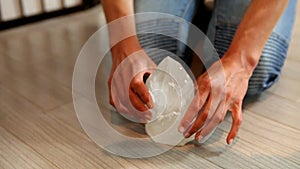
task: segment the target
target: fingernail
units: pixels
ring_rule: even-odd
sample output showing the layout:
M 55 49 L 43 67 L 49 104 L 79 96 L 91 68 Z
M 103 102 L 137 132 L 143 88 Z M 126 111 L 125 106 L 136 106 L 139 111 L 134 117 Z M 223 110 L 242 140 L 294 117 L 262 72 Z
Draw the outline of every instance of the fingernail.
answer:
M 229 145 L 231 145 L 233 141 L 233 139 L 230 139 L 229 141 Z
M 184 137 L 187 138 L 190 136 L 190 132 L 189 134 L 188 132 L 184 134 Z
M 178 130 L 180 133 L 184 133 L 185 129 L 183 126 L 180 126 L 178 129 Z
M 147 120 L 151 120 L 152 116 L 148 114 L 145 116 Z
M 151 102 L 147 102 L 146 104 L 148 108 L 152 109 L 153 108 L 153 104 Z

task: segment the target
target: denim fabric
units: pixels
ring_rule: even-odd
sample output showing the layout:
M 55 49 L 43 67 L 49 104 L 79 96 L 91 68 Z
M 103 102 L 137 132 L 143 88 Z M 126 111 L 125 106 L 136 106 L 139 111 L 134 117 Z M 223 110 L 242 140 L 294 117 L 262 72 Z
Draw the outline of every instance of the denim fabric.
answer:
M 249 83 L 247 94 L 248 96 L 255 95 L 259 94 L 273 85 L 279 78 L 280 72 L 286 58 L 289 44 L 296 11 L 296 6 L 297 0 L 290 0 L 287 8 L 276 25 L 264 48 L 258 64 L 254 71 Z M 229 46 L 237 28 L 247 9 L 250 3 L 250 0 L 216 0 L 212 18 L 211 19 L 207 34 L 210 39 L 219 53 L 220 57 L 226 52 Z
M 177 16 L 183 18 L 191 23 L 196 8 L 195 1 L 197 0 L 135 0 L 135 13 L 146 12 L 156 12 L 165 13 Z M 185 48 L 184 44 L 179 41 L 175 39 L 170 37 L 157 34 L 142 34 L 138 35 L 140 43 L 147 53 L 152 59 L 155 63 L 159 63 L 163 58 L 173 53 L 185 60 L 184 54 Z M 150 21 L 146 23 L 140 23 L 136 25 L 137 30 L 142 29 L 150 29 L 150 31 L 154 31 L 159 29 L 161 31 L 168 31 L 168 34 L 178 38 L 183 42 L 186 42 L 188 37 L 189 28 L 186 24 L 182 24 L 168 20 L 159 19 L 161 20 Z M 153 50 L 153 48 L 158 48 L 163 50 Z
M 274 29 L 265 46 L 258 65 L 254 71 L 249 83 L 247 95 L 255 95 L 260 93 L 270 87 L 278 80 L 280 72 L 286 58 L 288 48 L 295 16 L 297 0 L 290 0 L 287 8 Z M 207 35 L 215 47 L 221 58 L 230 45 L 230 44 L 237 28 L 241 20 L 251 1 L 252 0 L 215 0 L 215 4 L 211 20 L 209 24 Z M 159 12 L 171 14 L 184 18 L 188 21 L 192 21 L 196 9 L 197 11 L 195 0 L 135 0 L 135 12 Z M 179 43 L 177 40 L 159 35 L 149 34 L 138 35 L 141 44 L 151 58 L 157 63 L 171 52 L 184 59 L 184 52 L 185 48 L 183 44 Z M 155 21 L 147 23 L 142 23 L 137 25 L 137 29 L 164 29 L 175 35 L 183 41 L 187 40 L 189 28 L 179 24 L 161 20 L 163 21 Z M 163 52 L 160 50 L 146 50 L 151 48 L 159 48 L 170 52 Z

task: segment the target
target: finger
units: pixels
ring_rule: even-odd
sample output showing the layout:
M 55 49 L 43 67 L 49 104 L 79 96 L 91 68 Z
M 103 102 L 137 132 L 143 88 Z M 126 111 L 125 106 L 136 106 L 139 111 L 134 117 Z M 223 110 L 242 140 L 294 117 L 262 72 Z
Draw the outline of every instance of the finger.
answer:
M 211 131 L 208 132 L 210 133 L 205 135 L 205 137 L 203 133 L 202 135 L 202 131 L 199 131 L 195 136 L 195 140 L 200 143 L 201 143 L 201 144 L 206 142 L 212 135 L 217 128 L 218 127 L 214 127 Z
M 128 117 L 133 117 L 133 114 L 125 107 L 121 104 L 116 104 L 116 107 L 118 108 L 116 108 L 119 113 Z
M 124 90 L 124 86 L 125 82 L 124 78 L 120 72 L 121 71 L 117 71 L 113 68 L 115 67 L 113 64 L 112 68 L 111 73 L 108 81 L 109 93 L 110 104 L 116 108 L 117 109 L 123 109 L 121 108 L 117 108 L 117 105 L 125 104 L 123 102 L 126 91 Z
M 207 120 L 208 115 L 211 110 L 211 105 L 212 103 L 211 98 L 213 97 L 209 96 L 209 98 L 206 104 L 205 105 L 203 110 L 200 115 L 196 118 L 195 122 L 191 125 L 189 129 L 185 131 L 184 135 L 186 138 L 189 137 L 199 130 L 200 128 L 204 126 L 204 125 Z
M 140 80 L 136 78 L 135 80 L 134 78 L 131 84 L 131 88 L 140 98 L 143 103 L 147 105 L 147 107 L 151 109 L 152 107 L 153 109 L 153 101 L 150 94 L 149 90 L 143 81 L 143 80 L 142 76 Z
M 146 122 L 152 118 L 151 113 L 150 111 L 147 111 L 147 109 L 138 96 L 131 90 L 129 86 L 124 85 L 125 79 L 121 76 L 113 76 L 111 88 L 111 97 L 116 108 L 118 112 L 128 119 L 132 121 L 145 123 Z
M 198 90 L 196 93 L 196 95 L 193 100 L 180 123 L 178 129 L 180 133 L 184 133 L 192 123 L 196 116 L 202 108 L 206 101 L 208 97 L 210 91 L 210 87 L 209 84 L 200 82 L 198 86 Z
M 227 110 L 225 107 L 225 101 L 218 106 L 218 107 L 214 115 L 207 125 L 200 131 L 195 135 L 195 138 L 198 142 L 203 143 L 211 136 L 214 131 L 223 120 L 224 120 Z
M 109 82 L 110 83 L 109 87 L 110 89 L 110 93 L 111 103 L 112 101 L 114 105 L 118 112 L 127 118 L 128 117 L 133 118 L 134 116 L 133 112 L 128 110 L 129 107 L 128 106 L 129 94 L 127 94 L 127 98 L 125 94 L 125 93 L 129 93 L 128 91 L 130 90 L 126 89 L 124 88 L 127 88 L 123 85 L 124 83 L 124 78 L 118 74 L 116 74 L 114 73 Z
M 201 109 L 200 104 L 200 97 L 198 93 L 197 93 L 193 100 L 192 101 L 192 102 L 188 108 L 183 118 L 182 119 L 178 128 L 178 130 L 180 133 L 184 133 L 192 123 L 193 120 L 196 116 L 200 110 Z
M 130 120 L 135 122 L 146 123 L 148 120 L 144 117 L 138 116 L 136 112 L 135 114 L 134 111 L 128 109 L 122 105 L 118 105 L 117 108 L 118 106 L 118 111 L 121 115 Z
M 143 111 L 142 112 L 149 110 L 147 108 L 138 95 L 131 89 L 129 89 L 129 96 L 131 103 L 134 107 L 136 109 L 139 111 Z
M 152 119 L 152 115 L 150 111 L 143 112 L 135 111 L 134 112 L 135 122 L 143 123 L 147 123 L 148 122 Z
M 152 118 L 151 115 L 150 111 L 148 111 L 148 109 L 145 105 L 141 100 L 138 95 L 134 92 L 132 91 L 134 90 L 129 90 L 129 96 L 131 103 L 134 107 L 137 110 L 132 109 L 131 111 L 134 113 L 136 117 L 141 117 L 139 118 L 150 120 Z M 131 107 L 133 106 L 128 106 Z
M 113 102 L 112 92 L 111 81 L 112 81 L 110 77 L 108 82 L 109 94 L 109 102 L 111 106 L 115 107 L 114 100 Z
M 240 101 L 236 103 L 235 102 L 231 110 L 233 122 L 232 121 L 232 126 L 227 138 L 227 144 L 231 144 L 234 139 L 235 138 L 237 134 L 239 129 L 242 122 L 242 101 Z
M 141 99 L 139 95 L 133 89 L 132 85 L 136 83 L 132 83 L 138 81 L 138 76 L 136 76 L 132 81 L 128 90 L 129 90 L 129 98 L 130 102 L 127 103 L 128 107 L 129 107 L 131 112 L 135 118 L 136 123 L 137 122 L 141 122 L 144 123 L 151 119 L 152 118 L 152 114 L 145 105 L 145 104 Z M 142 84 L 144 85 L 143 81 Z M 141 75 L 143 74 L 138 74 Z M 148 89 L 147 90 L 148 92 Z

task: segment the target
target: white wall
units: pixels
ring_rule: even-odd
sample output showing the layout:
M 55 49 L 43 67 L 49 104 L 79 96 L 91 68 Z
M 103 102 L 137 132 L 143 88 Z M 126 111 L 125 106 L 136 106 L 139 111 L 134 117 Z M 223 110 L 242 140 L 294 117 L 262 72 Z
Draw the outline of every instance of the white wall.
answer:
M 62 9 L 63 5 L 61 2 L 61 0 L 44 0 L 45 8 L 45 9 L 47 12 L 54 11 L 60 9 Z
M 1 13 L 2 19 L 0 19 L 4 21 L 11 20 L 17 18 L 21 16 L 20 7 L 19 2 L 18 4 L 18 0 L 0 0 Z
M 71 7 L 76 6 L 80 4 L 81 4 L 82 0 L 65 0 L 64 2 L 64 6 L 67 7 Z
M 35 15 L 41 13 L 42 13 L 42 4 L 40 0 L 22 0 L 23 8 L 24 12 L 24 16 L 30 16 Z
M 43 2 L 45 6 L 45 12 L 49 12 L 61 9 L 63 8 L 63 6 L 67 8 L 76 6 L 81 4 L 83 0 L 62 0 L 64 1 L 62 4 L 61 0 L 5 0 L 0 0 L 1 18 L 1 20 L 5 21 L 14 19 L 18 18 L 22 16 L 19 2 L 21 1 L 23 6 L 24 16 L 30 16 L 42 13 L 42 1 L 44 1 Z

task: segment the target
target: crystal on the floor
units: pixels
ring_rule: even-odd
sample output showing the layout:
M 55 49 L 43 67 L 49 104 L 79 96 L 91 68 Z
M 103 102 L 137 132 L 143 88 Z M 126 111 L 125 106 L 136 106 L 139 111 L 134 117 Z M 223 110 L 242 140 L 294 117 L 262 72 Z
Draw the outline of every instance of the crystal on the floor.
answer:
M 194 97 L 194 83 L 191 77 L 185 70 L 182 65 L 171 57 L 166 57 L 158 66 L 157 68 L 150 76 L 147 80 L 146 84 L 148 87 L 152 96 L 154 103 L 154 108 L 150 110 L 152 113 L 152 120 L 145 126 L 147 134 L 151 137 L 154 142 L 175 146 L 183 146 L 188 142 L 194 139 L 194 135 L 186 139 L 183 136 L 183 134 L 178 132 L 178 126 L 183 116 Z

